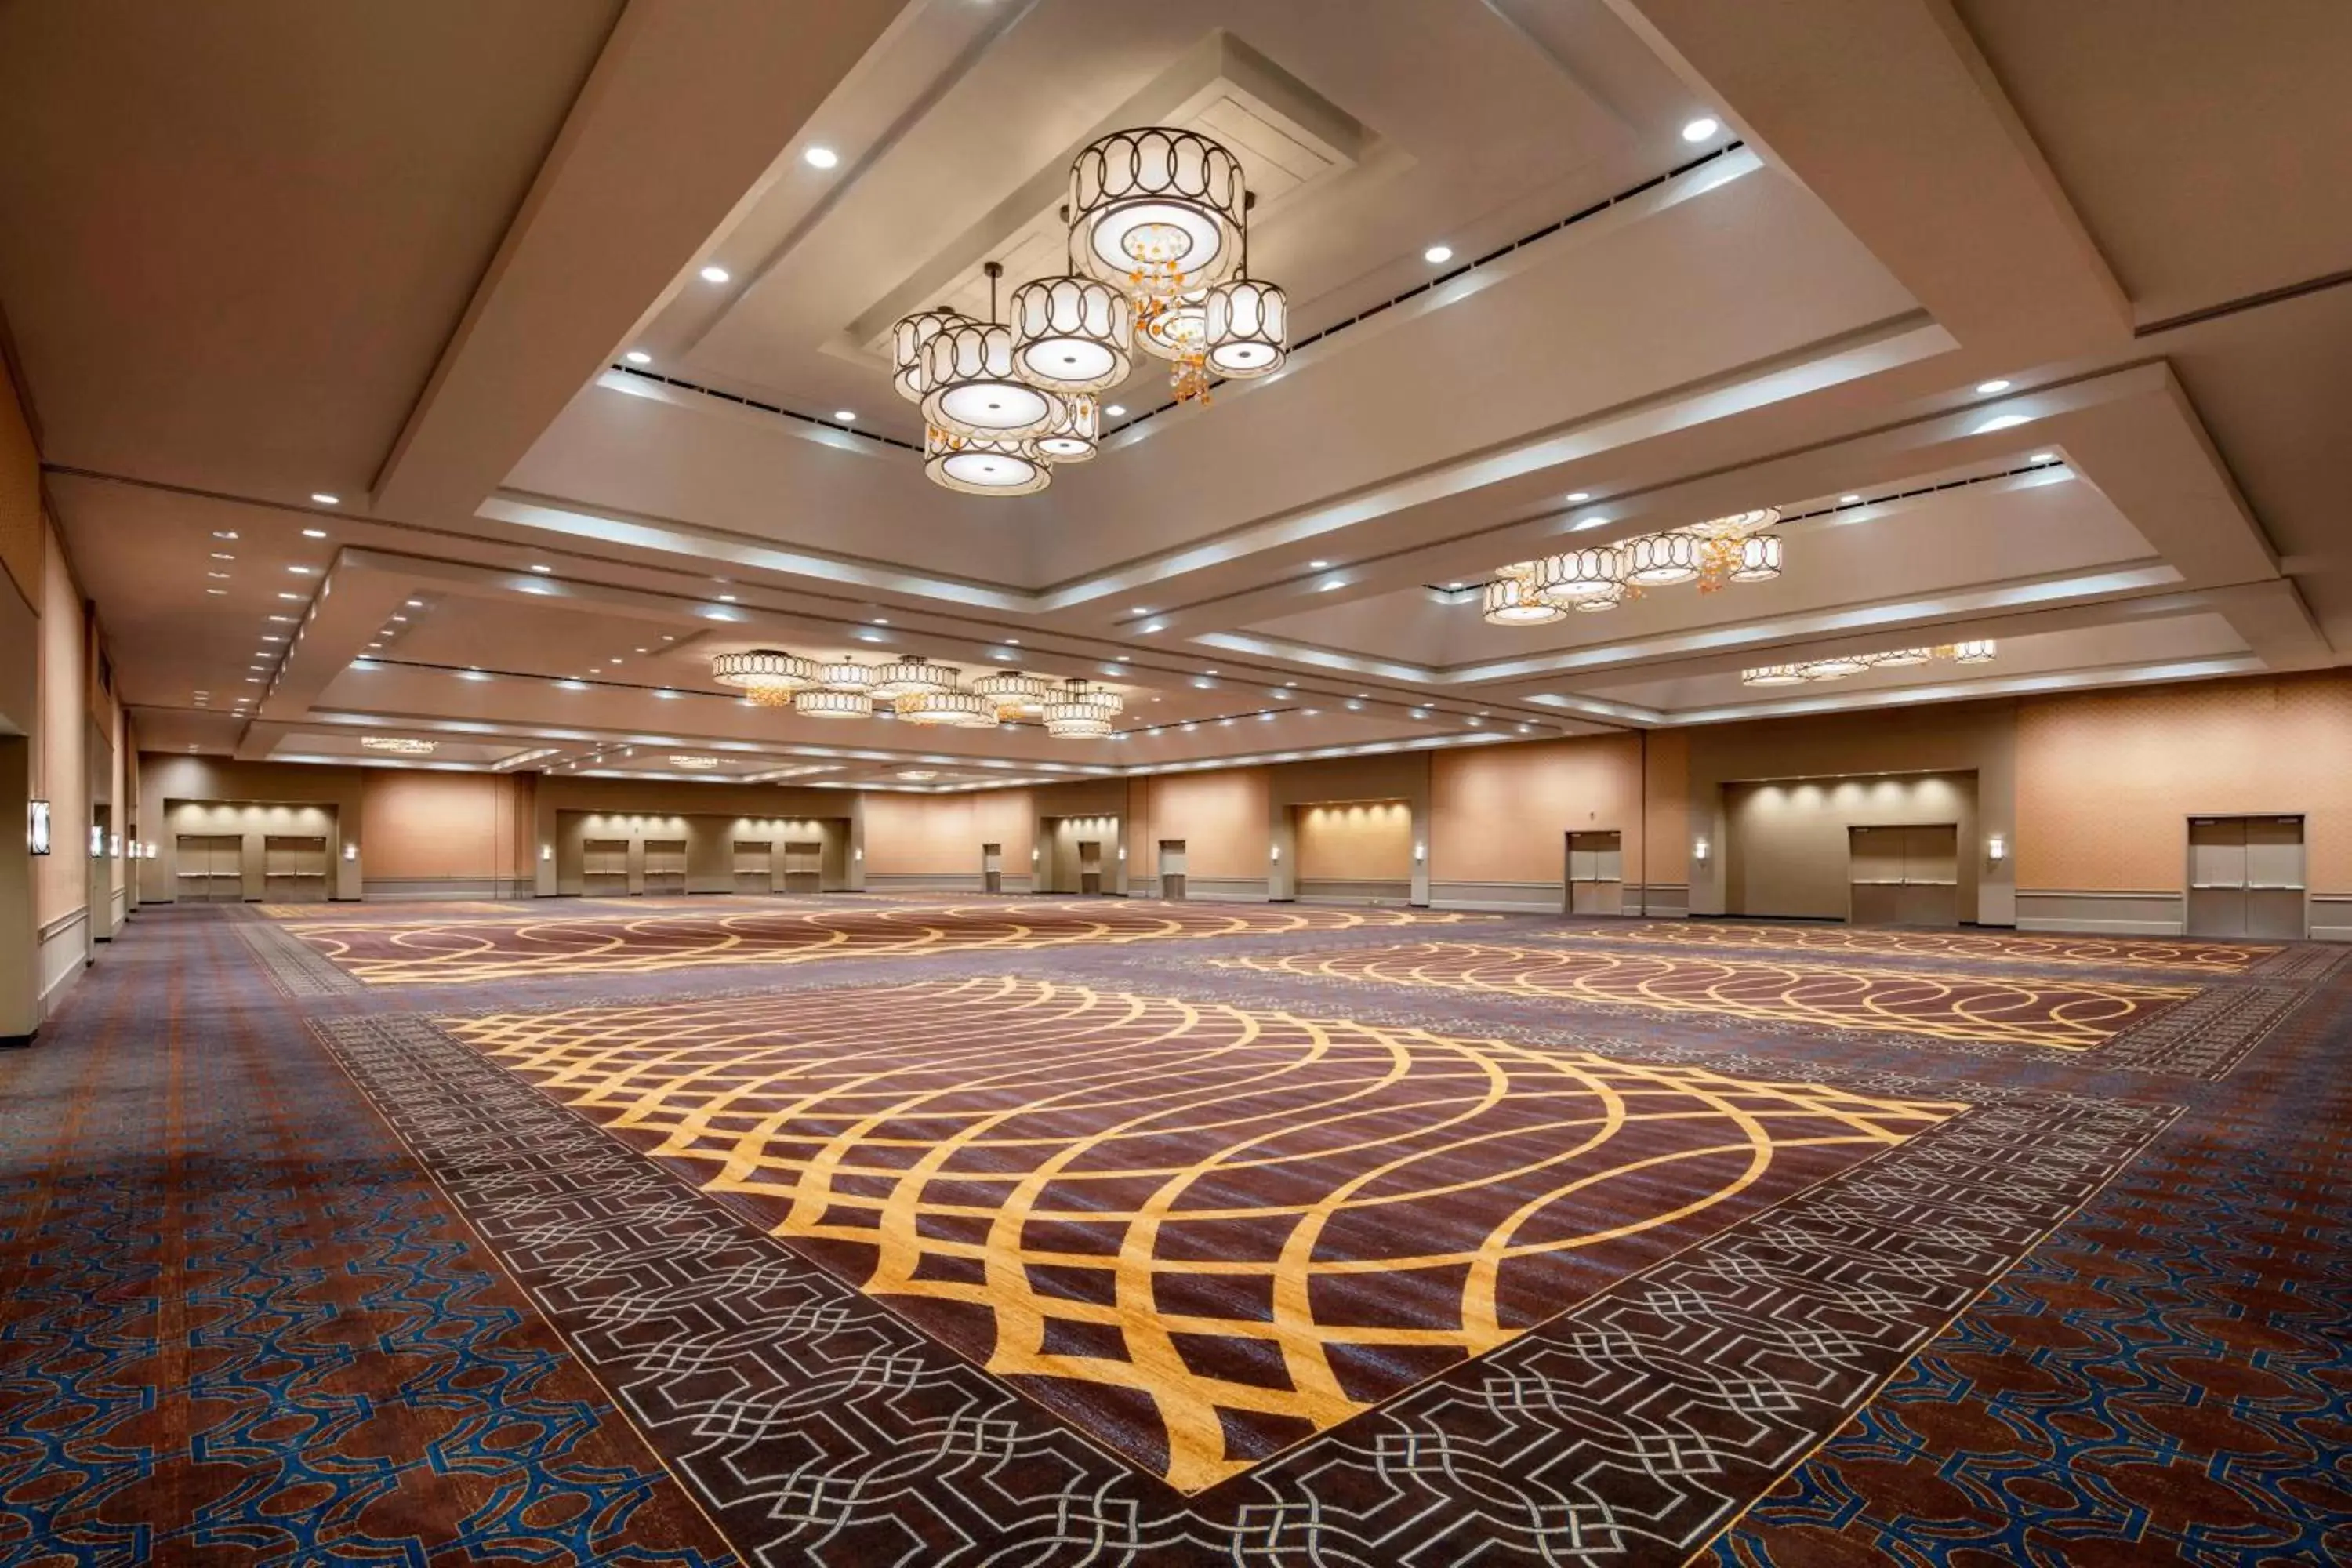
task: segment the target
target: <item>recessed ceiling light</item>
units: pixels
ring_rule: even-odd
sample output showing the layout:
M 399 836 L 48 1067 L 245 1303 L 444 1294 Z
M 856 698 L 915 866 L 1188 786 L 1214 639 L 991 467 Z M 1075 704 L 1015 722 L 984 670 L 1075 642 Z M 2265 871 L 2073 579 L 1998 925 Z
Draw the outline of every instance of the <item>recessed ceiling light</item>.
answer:
M 716 596 L 720 602 L 731 604 L 737 602 L 737 596 L 732 595 L 720 595 Z
M 268 643 L 282 643 L 285 639 L 282 636 L 274 634 L 265 634 L 260 637 L 259 640 Z
M 1989 418 L 1975 427 L 1971 433 L 1990 433 L 2016 426 L 2030 422 L 2028 416 L 2015 414 L 2004 414 Z
M 334 494 L 323 492 L 312 492 L 310 499 L 314 503 L 324 506 L 334 506 L 340 504 L 340 498 Z
M 1572 503 L 1583 502 L 1591 499 L 1591 492 L 1584 490 L 1578 490 L 1568 494 L 1566 499 Z
M 1975 391 L 1982 395 L 1997 394 L 2008 390 L 2013 383 L 2004 378 L 1996 378 L 1977 384 Z
M 652 355 L 643 351 L 630 351 L 624 356 L 627 363 L 640 366 L 649 364 L 652 361 Z
M 1308 563 L 1310 569 L 1317 570 L 1326 569 L 1331 564 L 1328 559 L 1316 559 Z
M 1860 502 L 1863 499 L 1859 494 L 1853 493 L 1842 494 L 1838 499 L 1839 504 L 1843 505 L 1849 505 Z
M 299 602 L 304 596 L 299 594 L 289 592 L 280 592 L 278 596 L 282 600 Z
M 1006 637 L 1005 642 L 1010 646 L 1020 646 L 1021 639 L 1014 637 Z
M 225 580 L 229 578 L 231 574 L 226 572 L 218 571 L 208 571 L 207 574 L 208 578 Z
M 409 619 L 404 615 L 395 614 L 390 617 L 391 622 L 404 624 Z
M 314 574 L 316 569 L 310 566 L 299 564 L 288 565 L 287 570 L 291 574 L 300 575 L 308 575 Z
M 1682 128 L 1681 134 L 1685 141 L 1693 143 L 1703 142 L 1716 135 L 1721 129 L 1720 121 L 1713 116 L 1701 116 L 1689 121 Z
M 268 621 L 276 623 L 291 623 L 294 617 L 282 615 L 272 615 L 267 617 Z
M 239 536 L 237 531 L 233 530 L 213 531 L 212 537 L 223 540 L 236 540 Z
M 2041 451 L 2030 455 L 2029 461 L 2037 462 L 2048 462 L 2055 459 L 2056 454 L 2051 451 Z
M 1345 585 L 1343 581 L 1335 579 L 1322 584 L 1318 588 L 1318 592 L 1328 592 L 1336 590 Z
M 542 563 L 531 563 L 528 570 L 535 574 L 551 574 L 552 570 L 551 566 Z
M 219 588 L 207 588 L 205 591 L 207 595 L 226 595 L 226 590 Z
M 1451 259 L 1454 253 L 1450 247 L 1441 244 L 1429 247 L 1423 251 L 1423 258 L 1426 262 L 1433 264 L 1442 264 Z
M 715 284 L 723 284 L 730 279 L 731 274 L 724 268 L 715 265 L 709 265 L 699 268 L 699 275 L 703 280 Z
M 835 410 L 834 416 L 836 422 L 845 424 L 853 423 L 856 417 L 855 411 L 845 410 Z
M 828 170 L 836 166 L 839 161 L 837 153 L 830 148 L 819 145 L 813 145 L 804 150 L 803 159 L 810 166 L 822 170 Z
M 1104 408 L 1102 412 L 1107 416 L 1112 417 L 1123 416 L 1127 412 L 1123 405 L 1113 404 Z
M 491 679 L 491 676 L 477 668 L 471 668 L 457 672 L 459 678 L 478 681 L 486 681 Z
M 306 528 L 302 531 L 304 537 L 313 539 L 324 539 L 328 537 L 326 531 L 313 528 Z
M 222 561 L 234 561 L 236 557 L 231 552 L 214 552 L 210 553 L 212 559 Z

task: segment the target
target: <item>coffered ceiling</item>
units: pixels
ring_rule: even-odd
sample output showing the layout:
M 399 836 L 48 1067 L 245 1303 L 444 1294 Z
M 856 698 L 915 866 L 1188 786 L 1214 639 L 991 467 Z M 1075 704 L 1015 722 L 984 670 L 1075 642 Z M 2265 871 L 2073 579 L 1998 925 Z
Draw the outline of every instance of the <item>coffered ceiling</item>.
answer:
M 435 741 L 430 763 L 924 790 L 2323 666 L 2352 658 L 2352 579 L 2338 453 L 2352 386 L 2352 156 L 2335 108 L 2352 68 L 2352 11 L 2318 0 L 2211 16 L 2101 0 L 2054 8 L 2010 0 L 971 0 L 352 5 L 223 0 L 194 20 L 123 0 L 0 8 L 0 300 L 40 431 L 51 500 L 148 746 L 314 762 L 383 761 L 364 736 Z M 881 341 L 898 312 L 940 302 L 983 310 L 982 261 L 1022 278 L 1055 264 L 1063 170 L 1093 136 L 1132 123 L 1194 124 L 1233 145 L 1259 192 L 1252 268 L 1289 288 L 1295 353 L 1280 374 L 1175 408 L 1157 360 L 1110 392 L 1102 452 L 1024 499 L 968 498 L 929 483 Z M 1055 742 L 1031 725 L 952 732 L 754 708 L 709 678 L 712 654 L 765 645 L 833 658 L 902 655 L 1106 682 L 1127 699 L 1115 739 Z M 1657 589 L 1615 610 L 1526 629 L 1484 623 L 1478 589 L 1505 563 L 1766 505 L 1781 510 L 1787 571 L 1770 584 Z M 1993 663 L 1930 662 L 1793 688 L 1744 684 L 1749 666 L 1993 638 Z

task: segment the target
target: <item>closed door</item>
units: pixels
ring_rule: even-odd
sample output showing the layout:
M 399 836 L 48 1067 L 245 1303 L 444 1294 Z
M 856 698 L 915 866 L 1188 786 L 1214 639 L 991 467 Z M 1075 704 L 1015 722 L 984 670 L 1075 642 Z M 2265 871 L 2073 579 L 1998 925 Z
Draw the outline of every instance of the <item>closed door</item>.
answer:
M 1187 897 L 1187 840 L 1163 840 L 1159 843 L 1159 879 L 1161 899 L 1181 901 Z
M 1624 910 L 1621 832 L 1594 830 L 1568 835 L 1568 911 L 1574 915 L 1621 915 Z
M 243 899 L 243 839 L 237 835 L 179 835 L 176 843 L 176 899 L 182 902 L 237 902 Z
M 324 837 L 269 836 L 265 838 L 265 897 L 272 902 L 326 902 L 327 847 Z
M 1078 843 L 1080 892 L 1085 895 L 1099 895 L 1103 889 L 1102 861 L 1102 847 L 1099 841 L 1085 840 Z
M 1849 827 L 1850 919 L 1857 923 L 1945 926 L 1958 925 L 1958 825 Z
M 2297 941 L 2306 933 L 2303 819 L 2297 816 L 2192 818 L 2189 824 L 2189 880 L 2187 908 L 2187 934 L 2219 939 L 2258 938 Z
M 629 893 L 628 844 L 626 840 L 588 839 L 583 842 L 583 892 L 590 896 L 624 897 Z
M 646 843 L 645 890 L 648 895 L 682 894 L 686 891 L 686 841 L 647 839 Z
M 992 894 L 1003 893 L 1002 843 L 984 843 L 982 847 L 982 871 L 984 891 Z
M 797 893 L 814 893 L 822 890 L 822 843 L 818 841 L 793 841 L 785 845 L 784 891 Z
M 732 846 L 732 871 L 734 890 L 739 893 L 763 894 L 773 891 L 773 841 L 736 840 Z

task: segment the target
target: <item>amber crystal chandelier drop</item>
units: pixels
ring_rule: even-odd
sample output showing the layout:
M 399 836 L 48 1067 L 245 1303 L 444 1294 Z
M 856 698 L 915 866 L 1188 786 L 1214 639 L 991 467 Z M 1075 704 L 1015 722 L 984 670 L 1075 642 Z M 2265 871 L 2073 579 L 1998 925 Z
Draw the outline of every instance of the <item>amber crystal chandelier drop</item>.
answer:
M 995 288 L 1003 268 L 990 261 L 991 320 L 978 322 L 945 306 L 917 311 L 897 321 L 891 334 L 894 387 L 926 414 L 926 469 L 936 483 L 968 494 L 1033 494 L 1049 485 L 1055 466 L 1093 457 L 1098 441 L 1098 395 L 1129 376 L 1138 353 L 1167 361 L 1177 401 L 1207 403 L 1216 378 L 1248 379 L 1277 371 L 1286 356 L 1287 301 L 1281 287 L 1248 275 L 1248 216 L 1255 203 L 1236 156 L 1196 131 L 1148 127 L 1116 132 L 1087 145 L 1073 161 L 1061 217 L 1066 228 L 1066 270 L 1016 286 L 1006 321 L 997 321 Z

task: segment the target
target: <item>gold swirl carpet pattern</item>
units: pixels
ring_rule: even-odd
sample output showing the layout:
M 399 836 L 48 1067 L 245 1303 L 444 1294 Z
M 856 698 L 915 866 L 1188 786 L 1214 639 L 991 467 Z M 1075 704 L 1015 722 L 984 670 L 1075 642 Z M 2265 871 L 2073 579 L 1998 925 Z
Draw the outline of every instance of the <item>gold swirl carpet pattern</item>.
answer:
M 811 909 L 761 905 L 740 910 L 708 900 L 692 910 L 610 916 L 507 911 L 499 919 L 435 921 L 394 926 L 360 921 L 299 922 L 282 928 L 361 981 L 374 984 L 476 984 L 549 974 L 651 973 L 713 966 L 794 964 L 836 957 L 889 957 L 958 952 L 1460 923 L 1489 917 L 1393 909 L 1350 910 L 1291 906 L 1223 906 L 1097 899 L 901 907 L 866 905 Z
M 951 982 L 449 1018 L 440 1026 L 761 1224 L 1139 1467 L 1193 1493 L 1516 1335 L 1643 1268 L 1966 1110 L 1957 1103 L 1874 1098 L 1817 1083 L 1747 1081 L 1692 1066 L 1630 1063 L 1584 1052 L 994 976 Z
M 2016 963 L 2176 970 L 2219 974 L 2241 974 L 2284 950 L 2275 945 L 2139 937 L 1990 932 L 1842 925 L 1757 925 L 1706 921 L 1627 921 L 1613 926 L 1579 925 L 1562 933 L 1576 941 L 1682 947 L 1726 947 L 1789 950 L 1814 952 L 1980 959 Z
M 2079 1051 L 2096 1049 L 2125 1030 L 2200 994 L 2198 987 L 2116 981 L 1844 967 L 1744 956 L 1720 958 L 1612 951 L 1598 947 L 1533 947 L 1458 942 L 1428 942 L 1213 960 L 1217 966 L 1311 978 L 1363 981 L 1645 1008 Z

